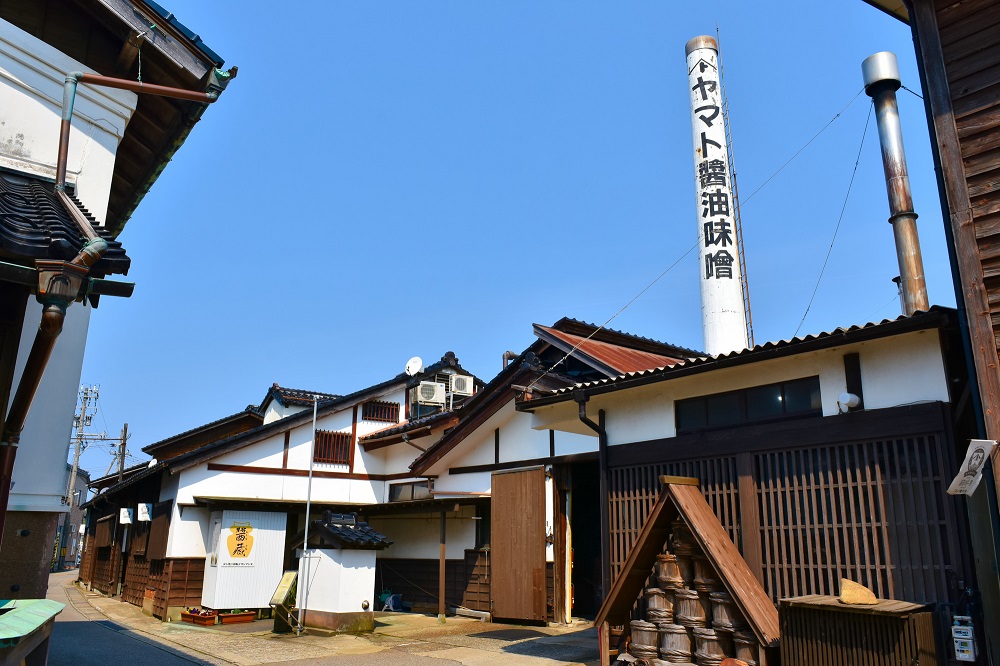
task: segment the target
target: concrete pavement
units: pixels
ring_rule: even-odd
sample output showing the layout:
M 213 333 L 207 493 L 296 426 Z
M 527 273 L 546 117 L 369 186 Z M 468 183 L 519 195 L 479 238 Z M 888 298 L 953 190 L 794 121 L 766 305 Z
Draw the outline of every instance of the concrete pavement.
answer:
M 181 623 L 164 623 L 142 614 L 136 606 L 79 589 L 73 583 L 76 571 L 51 575 L 48 597 L 68 605 L 56 621 L 49 661 L 50 665 L 114 666 L 115 662 L 127 661 L 133 664 L 216 664 L 305 666 L 315 664 L 370 666 L 403 665 L 503 666 L 513 664 L 528 666 L 590 666 L 597 664 L 596 633 L 586 622 L 570 627 L 530 627 L 485 623 L 467 618 L 451 617 L 442 626 L 434 616 L 411 614 L 376 614 L 376 632 L 361 636 L 272 635 L 270 621 L 260 621 L 247 625 L 207 628 Z

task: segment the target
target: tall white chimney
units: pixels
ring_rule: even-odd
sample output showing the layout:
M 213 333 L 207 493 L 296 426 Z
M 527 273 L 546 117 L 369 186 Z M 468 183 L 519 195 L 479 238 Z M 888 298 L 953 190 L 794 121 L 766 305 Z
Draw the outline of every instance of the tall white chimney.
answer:
M 724 120 L 717 41 L 709 36 L 698 36 L 686 44 L 687 63 L 692 114 L 692 131 L 700 263 L 699 264 L 704 342 L 704 349 L 708 354 L 715 355 L 746 349 L 748 345 L 746 314 L 744 305 L 731 176 L 728 164 L 728 150 Z

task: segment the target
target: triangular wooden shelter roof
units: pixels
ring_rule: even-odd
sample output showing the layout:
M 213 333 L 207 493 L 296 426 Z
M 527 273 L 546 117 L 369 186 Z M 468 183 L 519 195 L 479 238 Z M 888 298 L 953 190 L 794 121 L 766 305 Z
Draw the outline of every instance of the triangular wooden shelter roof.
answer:
M 709 506 L 697 485 L 697 479 L 660 476 L 663 485 L 659 498 L 647 519 L 629 556 L 597 615 L 594 625 L 600 627 L 606 622 L 610 625 L 628 625 L 631 611 L 653 569 L 657 555 L 661 553 L 671 530 L 671 524 L 678 516 L 686 523 L 704 554 L 714 566 L 722 582 L 762 645 L 766 647 L 776 647 L 779 636 L 778 613 L 769 596 L 748 566 Z

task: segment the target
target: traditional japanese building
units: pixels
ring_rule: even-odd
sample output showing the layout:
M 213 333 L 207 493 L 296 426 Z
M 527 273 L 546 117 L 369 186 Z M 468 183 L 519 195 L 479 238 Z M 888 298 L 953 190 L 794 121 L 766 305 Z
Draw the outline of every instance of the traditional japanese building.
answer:
M 210 103 L 218 98 L 233 73 L 220 70 L 223 60 L 158 4 L 135 0 L 111 3 L 100 0 L 11 0 L 0 5 L 0 99 L 5 116 L 0 132 L 0 342 L 0 518 L 0 589 L 6 598 L 44 597 L 58 518 L 69 509 L 63 471 L 91 312 L 103 298 L 131 295 L 131 285 L 120 282 L 131 261 L 116 238 Z M 141 47 L 145 84 L 189 91 L 188 100 L 134 93 Z

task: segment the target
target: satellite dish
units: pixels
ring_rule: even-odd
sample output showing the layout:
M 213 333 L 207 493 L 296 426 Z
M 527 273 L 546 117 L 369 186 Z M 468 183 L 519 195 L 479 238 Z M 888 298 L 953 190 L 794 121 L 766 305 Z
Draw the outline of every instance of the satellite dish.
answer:
M 421 357 L 415 356 L 408 360 L 405 367 L 405 373 L 410 376 L 413 376 L 420 372 L 424 369 L 423 363 Z

